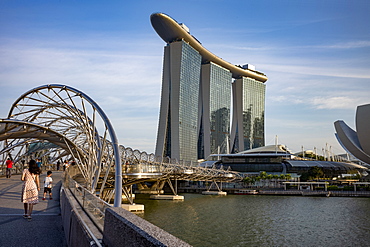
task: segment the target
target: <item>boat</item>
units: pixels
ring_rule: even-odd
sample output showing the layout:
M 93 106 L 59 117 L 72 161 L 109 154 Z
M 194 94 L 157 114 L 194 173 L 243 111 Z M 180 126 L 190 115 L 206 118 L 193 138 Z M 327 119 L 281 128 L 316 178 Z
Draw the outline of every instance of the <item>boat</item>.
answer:
M 235 194 L 240 195 L 254 195 L 258 194 L 258 191 L 256 190 L 245 189 L 241 189 L 237 191 L 235 191 Z

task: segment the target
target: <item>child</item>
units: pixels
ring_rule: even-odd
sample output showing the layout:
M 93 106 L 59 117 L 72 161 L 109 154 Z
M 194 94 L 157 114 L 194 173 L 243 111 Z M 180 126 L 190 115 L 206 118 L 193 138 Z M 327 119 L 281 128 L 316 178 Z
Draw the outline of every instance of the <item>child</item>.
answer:
M 52 190 L 51 192 L 52 185 L 52 181 L 53 181 L 51 177 L 52 175 L 52 171 L 48 171 L 47 173 L 47 177 L 44 178 L 44 191 L 43 200 L 46 200 L 46 194 L 48 191 L 49 195 L 50 200 L 52 200 Z

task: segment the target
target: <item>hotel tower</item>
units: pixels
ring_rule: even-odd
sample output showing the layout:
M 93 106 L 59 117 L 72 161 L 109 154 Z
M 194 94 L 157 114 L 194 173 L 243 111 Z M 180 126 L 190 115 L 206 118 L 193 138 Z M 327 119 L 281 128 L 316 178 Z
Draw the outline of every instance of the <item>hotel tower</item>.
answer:
M 151 24 L 158 34 L 167 44 L 164 49 L 161 102 L 155 155 L 187 161 L 196 161 L 202 158 L 206 158 L 211 154 L 236 152 L 264 145 L 264 116 L 265 82 L 267 78 L 263 73 L 257 72 L 252 65 L 238 66 L 232 65 L 206 50 L 196 38 L 190 34 L 189 29 L 183 24 L 177 22 L 166 14 L 160 13 L 151 14 Z M 231 114 L 233 119 L 231 124 Z

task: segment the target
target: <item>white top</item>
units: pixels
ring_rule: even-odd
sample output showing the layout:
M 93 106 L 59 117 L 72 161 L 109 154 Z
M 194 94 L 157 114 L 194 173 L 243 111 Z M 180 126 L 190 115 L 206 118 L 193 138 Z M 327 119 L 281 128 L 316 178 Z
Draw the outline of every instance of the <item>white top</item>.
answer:
M 52 177 L 45 177 L 44 180 L 44 187 L 51 188 L 52 188 L 52 180 L 53 182 Z

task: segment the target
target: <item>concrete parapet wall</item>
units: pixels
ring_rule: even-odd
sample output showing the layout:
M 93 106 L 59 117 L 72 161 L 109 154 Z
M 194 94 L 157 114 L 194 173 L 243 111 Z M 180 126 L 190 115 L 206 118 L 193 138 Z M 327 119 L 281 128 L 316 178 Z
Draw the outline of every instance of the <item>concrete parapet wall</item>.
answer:
M 107 208 L 105 212 L 104 227 L 99 225 L 99 228 L 94 224 L 77 201 L 69 189 L 66 188 L 61 191 L 61 207 L 62 221 L 68 246 L 70 247 L 79 246 L 100 246 L 111 247 L 128 246 L 132 247 L 153 246 L 166 246 L 187 247 L 192 246 L 160 228 L 132 213 L 122 208 Z M 77 170 L 73 167 L 69 167 L 67 172 L 71 175 L 76 175 Z
M 158 227 L 130 212 L 121 208 L 108 208 L 105 213 L 105 217 L 103 239 L 104 246 L 109 247 L 128 246 L 132 247 L 153 246 L 174 246 L 179 247 L 184 246 L 190 246 L 189 244 L 179 239 Z
M 97 246 L 94 240 L 88 231 L 91 231 L 91 229 L 88 230 L 86 226 L 87 224 L 91 227 L 91 223 L 89 224 L 90 220 L 87 216 L 83 214 L 81 215 L 82 210 L 79 205 L 74 199 L 73 195 L 67 190 L 62 189 L 61 194 L 61 208 L 62 222 L 68 246 L 71 247 Z M 101 237 L 101 234 L 95 232 L 96 236 L 94 237 Z

